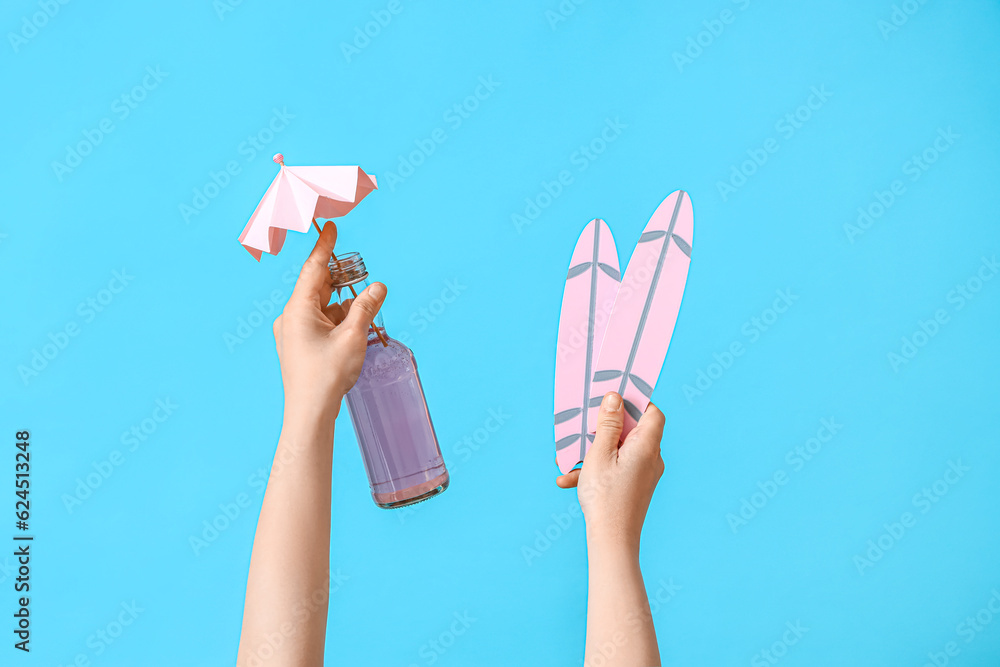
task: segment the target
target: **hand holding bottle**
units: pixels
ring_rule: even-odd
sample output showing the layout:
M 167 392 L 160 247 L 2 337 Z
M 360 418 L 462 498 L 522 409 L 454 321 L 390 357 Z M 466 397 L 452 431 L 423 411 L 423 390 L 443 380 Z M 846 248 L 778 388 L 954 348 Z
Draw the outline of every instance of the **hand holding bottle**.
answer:
M 624 415 L 621 396 L 611 391 L 604 398 L 600 410 L 595 440 L 585 459 L 582 468 L 558 477 L 557 484 L 563 488 L 576 487 L 586 523 L 588 543 L 591 547 L 625 548 L 630 553 L 638 554 L 640 533 L 653 492 L 664 470 L 664 464 L 659 450 L 665 418 L 652 402 L 623 443 L 619 443 Z
M 337 230 L 334 222 L 327 222 L 311 254 L 303 266 L 291 297 L 273 325 L 285 393 L 286 408 L 302 409 L 319 414 L 331 410 L 338 411 L 342 398 L 357 380 L 364 362 L 370 324 L 384 301 L 387 289 L 380 283 L 374 283 L 353 301 L 329 305 L 333 284 L 328 266 L 337 239 Z

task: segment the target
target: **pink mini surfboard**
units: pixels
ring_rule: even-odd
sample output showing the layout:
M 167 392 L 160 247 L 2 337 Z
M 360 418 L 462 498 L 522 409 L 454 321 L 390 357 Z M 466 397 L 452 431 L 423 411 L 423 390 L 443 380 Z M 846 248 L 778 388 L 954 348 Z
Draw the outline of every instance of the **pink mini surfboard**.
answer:
M 590 413 L 585 422 L 590 431 L 594 432 L 601 398 L 606 392 L 615 391 L 623 396 L 625 409 L 625 421 L 622 438 L 634 428 L 648 404 L 667 353 L 679 311 L 687 279 L 693 240 L 693 213 L 690 197 L 679 189 L 667 197 L 656 210 L 639 239 L 618 291 L 592 378 L 589 407 Z
M 560 317 L 557 342 L 554 416 L 557 466 L 565 474 L 582 461 L 593 438 L 593 428 L 588 418 L 588 408 L 592 400 L 590 381 L 618 290 L 620 274 L 617 250 L 609 227 L 602 219 L 595 219 L 585 227 L 574 249 L 565 285 Z

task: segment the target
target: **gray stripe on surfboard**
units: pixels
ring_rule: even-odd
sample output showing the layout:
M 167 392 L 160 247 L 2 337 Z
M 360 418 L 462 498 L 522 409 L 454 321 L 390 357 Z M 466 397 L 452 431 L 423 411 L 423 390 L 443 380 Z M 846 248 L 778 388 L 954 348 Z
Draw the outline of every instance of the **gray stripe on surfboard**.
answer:
M 690 258 L 691 254 L 691 247 L 683 238 L 676 234 L 673 234 L 672 237 L 675 242 L 685 255 Z
M 586 407 L 590 400 L 590 382 L 592 366 L 593 342 L 595 335 L 597 273 L 599 261 L 599 244 L 601 224 L 599 218 L 594 221 L 595 230 L 594 234 L 593 267 L 591 276 L 590 299 L 588 314 L 588 332 L 585 367 L 585 375 L 583 379 L 584 389 L 582 406 L 585 406 L 581 422 L 580 447 L 579 461 L 585 458 L 587 441 L 586 437 L 588 430 L 588 411 Z
M 580 434 L 573 434 L 565 437 L 556 442 L 556 450 L 559 451 L 575 443 L 575 441 L 581 437 Z
M 582 412 L 582 408 L 572 408 L 554 414 L 554 423 L 557 425 L 569 420 Z
M 627 399 L 623 400 L 624 406 L 627 412 L 638 422 L 642 415 L 637 406 Z
M 599 266 L 606 274 L 612 278 L 617 282 L 620 282 L 620 273 L 618 270 L 611 266 L 602 262 L 599 262 Z
M 629 377 L 632 382 L 647 398 L 651 398 L 653 387 L 651 386 L 644 380 L 635 374 L 630 374 Z

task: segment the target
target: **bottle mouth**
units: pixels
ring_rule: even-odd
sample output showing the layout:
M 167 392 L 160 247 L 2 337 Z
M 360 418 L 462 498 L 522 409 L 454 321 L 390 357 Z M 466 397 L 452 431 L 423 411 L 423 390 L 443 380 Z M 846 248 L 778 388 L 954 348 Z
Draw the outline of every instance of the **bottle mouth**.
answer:
M 343 287 L 363 281 L 369 276 L 363 259 L 358 252 L 349 252 L 338 256 L 333 254 L 329 260 L 328 265 L 334 288 Z

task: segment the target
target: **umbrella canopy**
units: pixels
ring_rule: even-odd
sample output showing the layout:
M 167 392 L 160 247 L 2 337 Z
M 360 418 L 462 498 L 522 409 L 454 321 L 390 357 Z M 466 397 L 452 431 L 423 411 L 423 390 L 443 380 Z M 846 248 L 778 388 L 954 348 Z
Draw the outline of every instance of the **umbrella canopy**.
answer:
M 283 155 L 279 153 L 272 159 L 282 167 L 265 193 L 239 238 L 239 242 L 259 261 L 263 252 L 275 255 L 282 249 L 287 229 L 305 233 L 316 218 L 331 218 L 344 216 L 377 186 L 375 177 L 367 174 L 358 166 L 309 166 L 285 167 Z

